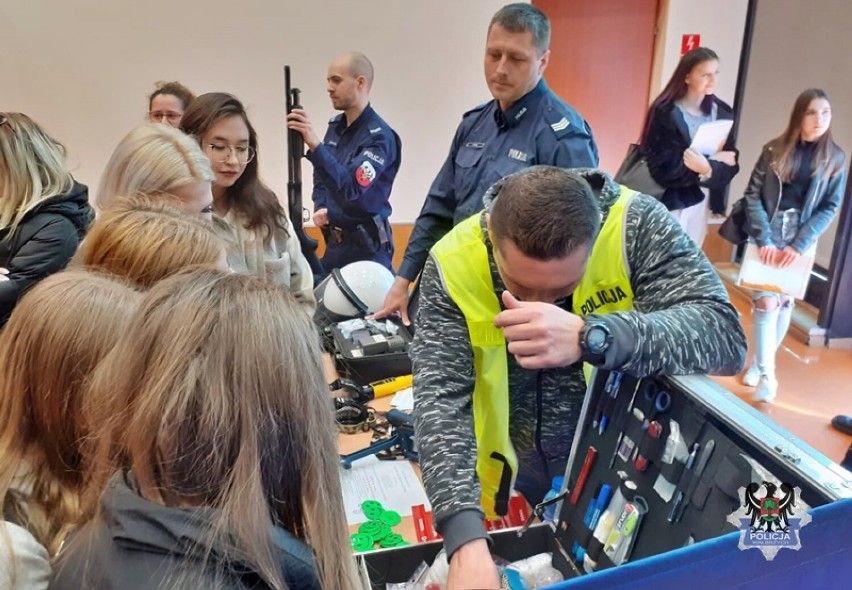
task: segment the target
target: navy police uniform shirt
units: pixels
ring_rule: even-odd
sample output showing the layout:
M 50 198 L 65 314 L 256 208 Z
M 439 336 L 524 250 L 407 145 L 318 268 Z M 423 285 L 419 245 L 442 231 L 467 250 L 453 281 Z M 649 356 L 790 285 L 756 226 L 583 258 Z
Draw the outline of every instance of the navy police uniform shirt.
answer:
M 396 133 L 369 105 L 348 128 L 344 114 L 339 114 L 330 120 L 323 142 L 314 150 L 309 151 L 305 157 L 314 165 L 314 186 L 313 193 L 314 211 L 327 207 L 330 226 L 353 228 L 360 224 L 373 224 L 373 218 L 376 214 L 387 220 L 392 211 L 389 199 L 393 183 L 401 162 L 401 141 Z
M 597 167 L 599 158 L 590 127 L 574 109 L 551 91 L 542 78 L 537 86 L 503 113 L 495 99 L 466 112 L 457 130 L 448 156 L 431 187 L 416 223 L 398 275 L 412 281 L 421 270 L 431 247 L 456 224 L 483 209 L 482 198 L 489 187 L 501 178 L 532 165 L 543 164 L 569 168 Z

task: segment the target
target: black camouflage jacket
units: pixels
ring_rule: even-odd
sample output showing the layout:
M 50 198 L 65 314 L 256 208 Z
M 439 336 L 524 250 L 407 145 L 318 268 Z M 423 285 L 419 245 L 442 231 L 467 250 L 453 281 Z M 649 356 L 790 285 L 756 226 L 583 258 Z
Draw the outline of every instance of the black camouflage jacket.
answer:
M 649 196 L 635 195 L 626 215 L 626 239 L 635 311 L 590 316 L 605 322 L 614 336 L 603 367 L 638 376 L 700 373 L 735 374 L 743 367 L 747 347 L 745 334 L 725 289 L 706 257 L 659 202 Z M 472 352 L 464 317 L 447 292 L 434 259 L 430 255 L 421 278 L 420 305 L 411 356 L 413 361 L 416 433 L 424 484 L 434 512 L 437 529 L 443 536 L 449 554 L 468 541 L 486 536 L 479 504 L 480 491 L 476 473 L 476 445 L 472 413 L 472 397 L 475 381 Z M 555 369 L 535 371 L 522 369 L 509 355 L 510 435 L 523 470 L 524 458 L 544 455 L 546 459 L 567 459 L 586 389 L 581 364 Z M 603 172 L 585 169 L 576 170 L 591 183 L 604 215 L 619 196 L 620 187 Z M 493 260 L 489 255 L 497 298 L 505 288 Z M 571 300 L 559 304 L 570 311 Z

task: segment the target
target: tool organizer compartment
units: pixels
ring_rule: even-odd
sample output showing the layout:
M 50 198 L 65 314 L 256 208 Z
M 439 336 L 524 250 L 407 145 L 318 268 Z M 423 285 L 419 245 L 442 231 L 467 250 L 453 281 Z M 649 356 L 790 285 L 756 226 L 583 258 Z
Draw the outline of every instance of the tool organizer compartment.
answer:
M 844 487 L 842 471 L 799 440 L 705 377 L 661 378 L 636 379 L 616 373 L 597 371 L 587 394 L 566 475 L 568 494 L 561 507 L 555 533 L 562 547 L 566 549 L 576 573 L 588 573 L 659 554 L 738 530 L 727 519 L 743 502 L 742 489 L 754 482 L 778 480 L 776 496 L 790 492 L 782 483 L 801 490 L 801 497 L 794 495 L 798 510 L 821 505 L 852 493 L 848 487 Z M 609 487 L 605 506 L 599 501 Z

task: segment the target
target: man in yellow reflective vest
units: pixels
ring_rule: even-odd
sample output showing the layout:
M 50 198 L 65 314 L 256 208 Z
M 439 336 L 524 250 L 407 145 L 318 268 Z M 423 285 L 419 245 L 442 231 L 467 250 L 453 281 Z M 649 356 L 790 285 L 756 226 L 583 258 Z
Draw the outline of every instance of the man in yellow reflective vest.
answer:
M 659 202 L 618 185 L 601 171 L 535 166 L 505 178 L 486 194 L 486 210 L 460 223 L 432 249 L 421 279 L 420 307 L 412 350 L 416 428 L 423 478 L 450 560 L 450 588 L 499 588 L 498 577 L 488 551 L 483 517 L 504 514 L 509 492 L 516 488 L 533 505 L 549 490 L 551 478 L 564 472 L 585 390 L 583 362 L 636 375 L 697 373 L 735 374 L 743 367 L 747 340 L 722 283 L 701 251 Z

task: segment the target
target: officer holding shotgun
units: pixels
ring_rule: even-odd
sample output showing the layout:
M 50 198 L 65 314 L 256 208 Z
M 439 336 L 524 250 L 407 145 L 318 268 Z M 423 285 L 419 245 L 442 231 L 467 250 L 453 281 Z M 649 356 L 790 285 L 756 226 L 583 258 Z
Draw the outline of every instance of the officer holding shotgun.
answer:
M 330 120 L 324 138 L 321 142 L 305 109 L 294 108 L 288 116 L 288 126 L 301 134 L 308 149 L 306 157 L 314 166 L 313 221 L 321 229 L 326 242 L 326 249 L 322 262 L 326 272 L 359 260 L 373 260 L 392 270 L 391 262 L 394 250 L 391 228 L 388 219 L 392 210 L 389 200 L 391 189 L 401 162 L 401 142 L 398 135 L 373 109 L 368 100 L 374 76 L 371 61 L 363 53 L 349 52 L 334 59 L 328 68 L 327 87 L 334 108 L 342 112 Z

